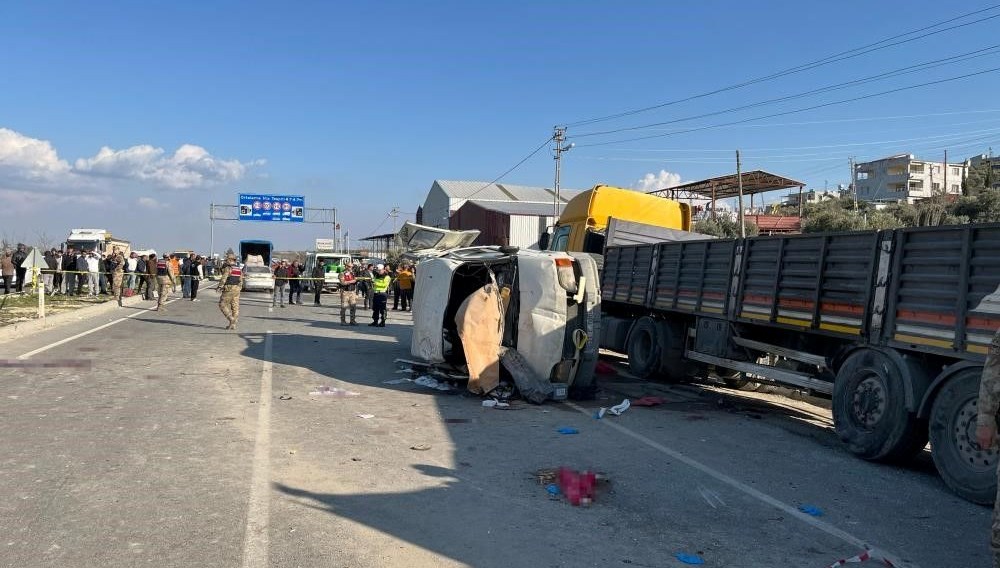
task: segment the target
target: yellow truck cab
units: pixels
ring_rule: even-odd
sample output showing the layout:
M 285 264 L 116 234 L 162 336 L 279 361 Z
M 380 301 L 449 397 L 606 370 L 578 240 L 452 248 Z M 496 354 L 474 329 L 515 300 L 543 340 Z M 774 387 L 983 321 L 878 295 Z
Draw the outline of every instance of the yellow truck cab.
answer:
M 685 231 L 691 231 L 691 210 L 688 204 L 631 190 L 605 185 L 597 185 L 591 189 L 580 194 L 568 201 L 551 235 L 543 236 L 543 241 L 549 241 L 542 248 L 553 251 L 569 251 L 602 254 L 609 220 L 614 219 L 655 227 Z

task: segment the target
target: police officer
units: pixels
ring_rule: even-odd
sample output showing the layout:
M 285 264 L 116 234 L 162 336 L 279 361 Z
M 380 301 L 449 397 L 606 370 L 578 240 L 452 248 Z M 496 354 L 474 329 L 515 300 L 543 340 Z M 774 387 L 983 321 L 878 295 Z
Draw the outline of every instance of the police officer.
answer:
M 120 251 L 118 247 L 114 247 L 113 252 L 107 263 L 112 272 L 112 281 L 113 295 L 120 308 L 123 304 L 121 295 L 122 291 L 125 265 L 126 261 L 125 257 Z
M 386 323 L 386 315 L 387 309 L 388 293 L 392 280 L 387 271 L 384 265 L 378 264 L 376 268 L 375 276 L 372 279 L 372 286 L 374 294 L 372 302 L 373 312 L 373 323 L 369 324 L 370 326 L 385 327 Z
M 356 310 L 358 297 L 357 286 L 357 279 L 349 268 L 340 275 L 340 321 L 341 325 L 348 325 L 346 314 L 349 309 L 350 315 L 350 326 L 358 325 L 356 319 Z
M 997 426 L 997 412 L 1000 407 L 1000 329 L 995 334 L 987 355 L 982 374 L 977 409 L 978 410 L 976 435 L 979 446 L 984 449 L 992 448 L 996 442 Z M 993 555 L 993 568 L 1000 568 L 1000 493 L 997 494 L 992 518 L 991 541 L 991 548 Z M 1000 476 L 1000 468 L 997 475 Z
M 227 255 L 222 271 L 220 284 L 218 288 L 220 295 L 219 309 L 227 319 L 229 323 L 226 329 L 235 330 L 238 322 L 239 312 L 239 302 L 243 276 L 241 267 L 236 264 L 236 259 L 234 255 Z
M 173 285 L 173 280 L 170 272 L 169 255 L 163 254 L 162 258 L 156 260 L 156 275 L 158 283 L 157 290 L 158 295 L 157 300 L 157 306 L 156 311 L 162 311 L 164 304 Z

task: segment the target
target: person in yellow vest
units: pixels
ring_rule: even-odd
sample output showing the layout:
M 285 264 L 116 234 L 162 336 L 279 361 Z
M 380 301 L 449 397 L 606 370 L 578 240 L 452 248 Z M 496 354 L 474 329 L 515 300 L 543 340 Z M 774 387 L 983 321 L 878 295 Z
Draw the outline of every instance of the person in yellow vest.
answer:
M 373 292 L 374 292 L 372 305 L 373 311 L 373 321 L 369 326 L 385 327 L 387 309 L 388 293 L 392 280 L 386 270 L 384 265 L 378 264 L 376 268 L 375 274 L 372 279 Z
M 396 279 L 398 283 L 398 291 L 397 299 L 401 301 L 403 311 L 412 310 L 412 305 L 414 278 L 414 273 L 408 264 L 402 264 L 396 275 Z
M 220 296 L 219 309 L 227 319 L 229 323 L 226 329 L 235 330 L 238 322 L 239 312 L 239 302 L 243 277 L 241 267 L 237 265 L 235 255 L 228 255 L 223 268 L 219 288 Z

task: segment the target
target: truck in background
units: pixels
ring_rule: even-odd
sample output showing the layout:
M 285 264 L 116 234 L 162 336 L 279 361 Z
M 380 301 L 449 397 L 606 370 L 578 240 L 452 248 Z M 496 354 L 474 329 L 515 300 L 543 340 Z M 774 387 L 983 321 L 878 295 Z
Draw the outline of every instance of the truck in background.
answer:
M 71 247 L 75 250 L 92 251 L 100 255 L 110 252 L 112 252 L 116 246 L 125 256 L 129 255 L 131 251 L 130 242 L 125 240 L 113 237 L 112 233 L 104 229 L 71 229 L 70 233 L 63 245 L 64 249 Z
M 631 190 L 605 185 L 597 186 L 574 197 L 567 202 L 551 234 L 543 234 L 539 245 L 543 250 L 584 252 L 603 255 L 608 228 L 612 219 L 631 223 L 633 232 L 640 230 L 655 236 L 656 230 L 661 228 L 679 231 L 690 231 L 692 218 L 690 205 L 684 203 Z
M 627 354 L 631 372 L 640 377 L 679 380 L 688 375 L 715 374 L 731 382 L 747 379 L 777 383 L 831 397 L 835 430 L 851 452 L 866 460 L 903 461 L 924 450 L 929 438 L 936 467 L 947 486 L 967 500 L 991 504 L 995 495 L 997 450 L 980 447 L 975 438 L 978 390 L 985 357 L 1000 316 L 1000 223 L 875 231 L 672 242 L 607 247 L 601 285 L 602 347 Z
M 244 240 L 239 243 L 240 262 L 245 265 L 249 263 L 254 264 L 259 264 L 270 267 L 273 246 L 270 241 L 260 240 Z
M 309 251 L 306 255 L 303 277 L 308 277 L 317 264 L 324 267 L 324 281 L 321 283 L 310 280 L 305 280 L 305 291 L 314 291 L 314 286 L 321 285 L 324 291 L 338 291 L 340 284 L 340 274 L 348 263 L 352 262 L 352 256 L 347 253 L 338 253 L 330 251 Z

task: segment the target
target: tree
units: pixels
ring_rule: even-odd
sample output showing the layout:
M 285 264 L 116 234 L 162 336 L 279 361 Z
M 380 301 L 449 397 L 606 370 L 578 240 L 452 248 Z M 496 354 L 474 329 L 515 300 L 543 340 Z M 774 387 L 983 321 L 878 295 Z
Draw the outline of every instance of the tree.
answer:
M 722 238 L 735 238 L 740 237 L 740 228 L 738 220 L 733 219 L 726 216 L 713 218 L 707 218 L 696 222 L 694 226 L 694 232 Z M 746 236 L 756 236 L 760 233 L 757 225 L 750 221 L 746 221 Z
M 964 197 L 955 204 L 952 212 L 956 215 L 966 217 L 969 221 L 974 223 L 995 222 L 1000 221 L 1000 189 L 983 189 L 973 197 Z
M 986 189 L 992 188 L 997 181 L 991 166 L 992 159 L 981 161 L 977 164 L 969 167 L 967 177 L 963 180 L 962 187 L 964 196 L 974 196 Z

